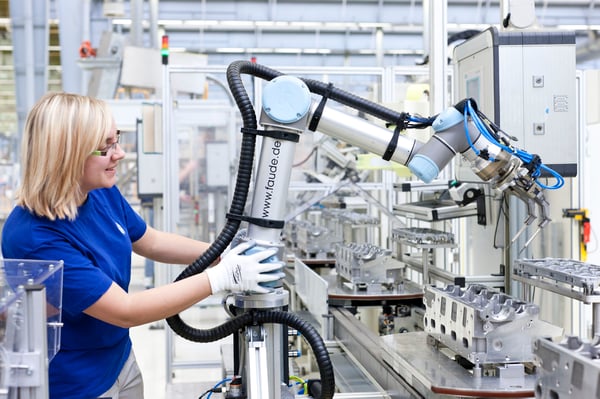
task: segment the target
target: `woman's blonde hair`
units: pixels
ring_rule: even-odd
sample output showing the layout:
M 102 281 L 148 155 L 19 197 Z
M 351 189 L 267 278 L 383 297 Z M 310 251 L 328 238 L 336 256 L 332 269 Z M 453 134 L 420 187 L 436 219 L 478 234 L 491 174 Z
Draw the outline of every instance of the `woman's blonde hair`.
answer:
M 47 217 L 51 220 L 60 219 L 74 219 L 77 215 L 77 209 L 84 197 L 80 185 L 80 181 L 83 175 L 85 162 L 92 152 L 101 146 L 112 126 L 112 115 L 108 106 L 104 101 L 81 95 L 66 93 L 47 93 L 35 104 L 29 113 L 26 122 L 21 145 L 22 180 L 17 193 L 17 203 L 39 216 Z

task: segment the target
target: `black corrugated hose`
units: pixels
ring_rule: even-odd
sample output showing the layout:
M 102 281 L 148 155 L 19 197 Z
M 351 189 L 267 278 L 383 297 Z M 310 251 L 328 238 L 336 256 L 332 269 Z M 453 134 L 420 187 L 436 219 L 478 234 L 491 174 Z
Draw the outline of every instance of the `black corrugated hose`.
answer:
M 322 380 L 322 399 L 329 399 L 333 397 L 335 386 L 333 370 L 327 350 L 322 339 L 312 326 L 291 313 L 280 311 L 264 311 L 256 310 L 237 317 L 213 329 L 201 330 L 188 325 L 177 315 L 167 318 L 167 322 L 171 329 L 183 338 L 195 342 L 212 342 L 232 334 L 242 327 L 258 323 L 271 323 L 284 324 L 299 330 L 309 343 L 316 357 Z M 242 116 L 243 128 L 256 129 L 257 123 L 255 111 L 242 82 L 241 75 L 248 74 L 268 81 L 283 74 L 265 66 L 247 61 L 238 61 L 229 65 L 227 72 L 227 82 Z M 360 97 L 318 81 L 303 79 L 310 91 L 323 96 L 326 92 L 331 99 L 394 124 L 402 118 L 402 114 Z M 255 135 L 243 133 L 236 185 L 229 213 L 233 215 L 243 215 L 248 194 L 254 160 L 255 146 Z M 234 237 L 240 226 L 240 220 L 229 218 L 219 235 L 206 252 L 181 272 L 176 281 L 202 272 L 221 254 Z
M 219 326 L 204 331 L 203 337 L 197 336 L 195 342 L 212 342 L 224 338 L 245 327 L 260 324 L 270 323 L 286 325 L 301 332 L 304 338 L 310 346 L 315 356 L 317 365 L 319 369 L 321 381 L 321 395 L 317 398 L 324 399 L 329 399 L 333 398 L 335 387 L 335 382 L 332 363 L 331 363 L 327 349 L 320 335 L 313 326 L 296 315 L 292 313 L 283 311 L 263 310 L 255 310 L 241 314 L 231 319 Z

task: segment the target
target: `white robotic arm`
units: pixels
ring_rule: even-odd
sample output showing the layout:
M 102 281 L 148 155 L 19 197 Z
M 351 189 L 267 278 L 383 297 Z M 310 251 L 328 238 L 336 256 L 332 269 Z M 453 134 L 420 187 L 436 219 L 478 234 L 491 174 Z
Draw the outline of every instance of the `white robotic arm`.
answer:
M 416 118 L 406 115 L 406 121 L 417 120 L 422 124 L 431 125 L 435 133 L 428 142 L 422 143 L 364 119 L 350 115 L 313 101 L 307 87 L 301 79 L 283 75 L 272 79 L 265 89 L 263 97 L 263 110 L 267 117 L 260 118 L 263 126 L 280 129 L 292 126 L 300 132 L 317 117 L 316 129 L 325 134 L 407 166 L 418 178 L 427 183 L 431 182 L 439 173 L 457 154 L 461 154 L 469 163 L 475 174 L 493 188 L 516 196 L 527 204 L 528 215 L 524 227 L 537 220 L 536 207 L 540 209 L 539 229 L 549 224 L 548 203 L 544 196 L 543 187 L 537 182 L 543 168 L 558 179 L 557 188 L 562 186 L 562 177 L 545 167 L 537 156 L 511 146 L 510 138 L 476 109 L 476 105 L 470 100 L 464 100 L 433 118 Z M 513 240 L 521 233 L 523 228 Z

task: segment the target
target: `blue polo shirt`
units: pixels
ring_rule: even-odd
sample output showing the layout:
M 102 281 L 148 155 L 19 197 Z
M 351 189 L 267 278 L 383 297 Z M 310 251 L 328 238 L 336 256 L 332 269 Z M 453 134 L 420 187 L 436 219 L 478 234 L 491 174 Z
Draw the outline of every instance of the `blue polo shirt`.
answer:
M 131 207 L 116 187 L 108 189 L 98 189 L 90 192 L 86 201 L 79 209 L 77 218 L 72 221 L 62 219 L 53 221 L 34 215 L 21 207 L 15 207 L 6 221 L 2 233 L 2 253 L 4 258 L 50 260 L 64 260 L 63 291 L 61 340 L 60 349 L 49 365 L 50 399 L 96 398 L 111 387 L 116 380 L 131 350 L 131 343 L 128 329 L 115 326 L 86 315 L 82 312 L 96 302 L 114 282 L 127 291 L 130 282 L 132 243 L 140 239 L 146 230 L 146 223 Z

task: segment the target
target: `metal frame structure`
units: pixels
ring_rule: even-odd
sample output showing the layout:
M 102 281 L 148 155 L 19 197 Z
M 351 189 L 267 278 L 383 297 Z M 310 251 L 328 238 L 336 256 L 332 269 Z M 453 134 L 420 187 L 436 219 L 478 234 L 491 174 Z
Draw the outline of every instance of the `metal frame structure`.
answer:
M 179 189 L 177 179 L 178 165 L 177 158 L 178 152 L 175 133 L 172 107 L 162 107 L 163 146 L 164 158 L 163 172 L 164 176 L 163 187 L 166 194 L 163 198 L 163 230 L 174 231 L 178 218 Z M 376 76 L 375 81 L 369 80 L 381 89 L 381 98 L 377 100 L 388 103 L 398 101 L 394 89 L 397 80 L 403 80 L 403 76 L 411 75 L 426 76 L 428 69 L 419 67 L 411 68 L 398 67 L 394 68 L 296 68 L 281 68 L 287 74 L 331 76 L 338 75 L 344 78 L 359 75 Z M 162 104 L 173 104 L 174 100 L 169 85 L 171 75 L 177 73 L 218 73 L 223 72 L 225 68 L 215 67 L 187 67 L 165 64 L 163 68 L 163 81 Z M 381 181 L 377 183 L 368 183 L 363 189 L 375 194 L 376 200 L 387 206 L 397 200 L 397 194 L 391 189 L 387 190 L 386 187 L 391 188 L 397 179 L 393 171 L 384 171 L 380 173 Z M 167 351 L 167 383 L 172 382 L 173 374 L 176 369 L 185 368 L 220 367 L 212 361 L 179 362 L 174 360 L 174 334 L 168 330 L 166 339 Z M 260 103 L 262 84 L 258 78 L 254 85 L 254 96 Z M 382 230 L 391 232 L 390 221 L 385 219 L 392 216 L 384 214 L 382 222 Z M 309 189 L 324 190 L 331 190 L 331 185 L 323 184 L 317 184 Z M 256 362 L 265 357 L 260 354 L 260 347 L 253 346 Z M 295 190 L 295 183 L 291 182 L 290 190 Z M 307 189 L 306 184 L 299 183 L 303 189 Z M 250 343 L 254 346 L 254 338 L 251 337 Z M 251 378 L 261 378 L 257 375 Z
M 162 173 L 163 179 L 162 214 L 155 215 L 157 221 L 161 222 L 161 229 L 170 232 L 176 232 L 179 217 L 179 183 L 178 179 L 179 165 L 178 159 L 179 151 L 176 123 L 173 119 L 173 110 L 174 100 L 170 82 L 173 74 L 199 73 L 214 74 L 223 72 L 225 68 L 206 66 L 199 67 L 163 64 L 162 104 L 170 105 L 161 107 L 162 113 L 162 150 L 163 158 Z M 175 369 L 206 368 L 220 368 L 222 364 L 212 361 L 176 361 L 174 351 L 175 337 L 172 331 L 167 328 L 166 335 L 166 368 L 167 384 L 172 383 Z M 160 277 L 166 279 L 161 283 L 167 283 L 174 280 L 176 276 L 175 270 L 177 266 L 169 265 L 169 271 Z M 235 143 L 233 128 L 229 139 Z M 232 118 L 233 127 L 236 125 Z M 231 113 L 233 119 L 235 114 Z M 230 155 L 232 160 L 234 155 Z
M 62 277 L 63 265 L 62 261 L 44 261 L 13 259 L 3 259 L 0 263 L 0 313 L 2 320 L 2 328 L 0 328 L 0 398 L 5 399 L 27 398 L 32 399 L 47 399 L 49 395 L 48 365 L 60 346 L 60 337 L 62 302 Z

